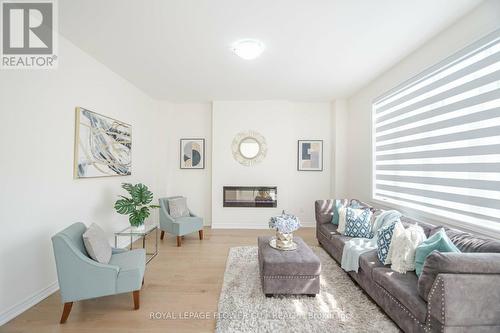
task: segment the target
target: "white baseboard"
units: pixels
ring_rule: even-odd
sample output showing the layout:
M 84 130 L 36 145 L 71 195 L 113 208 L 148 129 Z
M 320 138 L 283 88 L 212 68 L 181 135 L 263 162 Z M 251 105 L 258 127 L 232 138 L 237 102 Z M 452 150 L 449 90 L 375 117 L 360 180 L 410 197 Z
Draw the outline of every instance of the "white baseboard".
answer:
M 48 286 L 28 297 L 22 301 L 13 306 L 9 309 L 0 314 L 0 327 L 29 309 L 49 296 L 60 289 L 59 288 L 57 280 Z M 117 244 L 119 248 L 129 248 L 130 244 L 130 238 L 126 237 L 120 237 Z M 139 237 L 134 237 L 133 239 L 134 243 Z
M 43 300 L 58 290 L 59 290 L 58 282 L 56 281 L 45 288 L 26 298 L 22 301 L 13 306 L 9 309 L 0 314 L 0 326 L 3 325 Z

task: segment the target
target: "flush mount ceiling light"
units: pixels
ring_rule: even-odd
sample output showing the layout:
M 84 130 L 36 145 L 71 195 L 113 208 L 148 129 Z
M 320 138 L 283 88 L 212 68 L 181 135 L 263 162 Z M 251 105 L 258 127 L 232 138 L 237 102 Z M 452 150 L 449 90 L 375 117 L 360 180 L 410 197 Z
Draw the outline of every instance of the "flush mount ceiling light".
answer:
M 246 60 L 252 60 L 260 56 L 264 50 L 264 44 L 260 41 L 252 39 L 243 39 L 245 40 L 240 40 L 234 43 L 232 47 L 232 51 L 237 55 L 242 58 Z

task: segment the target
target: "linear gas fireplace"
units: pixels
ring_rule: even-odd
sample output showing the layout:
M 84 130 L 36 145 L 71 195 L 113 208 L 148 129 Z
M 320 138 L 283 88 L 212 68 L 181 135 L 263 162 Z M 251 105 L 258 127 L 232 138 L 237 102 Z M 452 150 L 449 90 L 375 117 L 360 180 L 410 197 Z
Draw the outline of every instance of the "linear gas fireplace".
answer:
M 223 186 L 223 207 L 277 207 L 277 187 L 261 186 Z

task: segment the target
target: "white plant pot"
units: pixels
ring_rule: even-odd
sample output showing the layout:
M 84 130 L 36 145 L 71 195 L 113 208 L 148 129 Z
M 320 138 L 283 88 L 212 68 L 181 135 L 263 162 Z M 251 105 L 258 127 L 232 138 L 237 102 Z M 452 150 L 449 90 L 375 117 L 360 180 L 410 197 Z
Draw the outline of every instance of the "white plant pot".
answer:
M 142 224 L 138 226 L 131 226 L 131 230 L 136 231 L 144 231 L 145 229 L 145 224 Z

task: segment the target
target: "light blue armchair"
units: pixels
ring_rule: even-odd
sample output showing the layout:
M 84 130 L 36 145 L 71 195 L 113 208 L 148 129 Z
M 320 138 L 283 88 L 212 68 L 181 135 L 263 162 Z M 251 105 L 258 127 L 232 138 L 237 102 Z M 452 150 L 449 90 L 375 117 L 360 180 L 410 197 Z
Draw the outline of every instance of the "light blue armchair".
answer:
M 87 254 L 82 237 L 87 228 L 84 223 L 75 223 L 53 236 L 52 239 L 61 297 L 64 307 L 60 322 L 61 324 L 65 323 L 70 313 L 73 302 L 81 300 L 128 292 L 133 292 L 134 309 L 138 309 L 140 301 L 140 291 L 143 281 L 145 269 L 145 249 L 130 250 L 114 249 L 109 264 L 103 264 L 93 260 Z
M 180 247 L 182 240 L 182 236 L 191 233 L 198 231 L 200 240 L 203 240 L 203 219 L 197 216 L 190 211 L 190 216 L 188 217 L 173 218 L 170 214 L 168 199 L 182 198 L 179 196 L 173 196 L 175 197 L 159 198 L 160 210 L 160 226 L 161 232 L 160 239 L 163 240 L 165 232 L 169 233 L 176 236 L 177 240 L 177 246 Z

